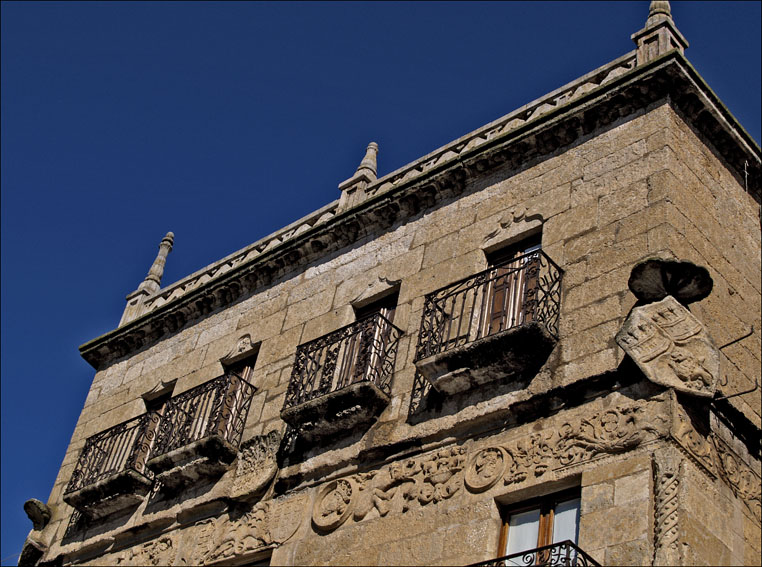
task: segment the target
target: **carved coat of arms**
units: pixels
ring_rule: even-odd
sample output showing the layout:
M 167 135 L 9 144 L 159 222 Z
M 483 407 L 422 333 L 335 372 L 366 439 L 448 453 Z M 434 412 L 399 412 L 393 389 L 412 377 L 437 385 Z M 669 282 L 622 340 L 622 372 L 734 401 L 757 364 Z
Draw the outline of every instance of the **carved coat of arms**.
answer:
M 719 376 L 720 356 L 702 323 L 672 296 L 668 296 L 660 301 L 634 308 L 616 337 L 617 344 L 632 358 L 647 377 L 655 383 L 700 396 L 713 397 Z

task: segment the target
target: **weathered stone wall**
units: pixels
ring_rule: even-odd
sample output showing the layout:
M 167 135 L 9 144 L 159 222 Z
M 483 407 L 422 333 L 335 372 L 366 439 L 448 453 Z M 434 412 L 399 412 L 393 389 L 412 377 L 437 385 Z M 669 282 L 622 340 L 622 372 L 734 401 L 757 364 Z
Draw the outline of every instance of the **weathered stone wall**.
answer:
M 693 309 L 720 346 L 739 337 L 754 324 L 754 335 L 723 350 L 727 394 L 746 388 L 759 373 L 759 232 L 755 206 L 735 180 L 667 103 L 662 103 L 621 121 L 565 150 L 515 170 L 501 169 L 477 181 L 457 200 L 440 203 L 404 223 L 317 262 L 131 356 L 97 372 L 49 501 L 54 514 L 48 530 L 57 532 L 48 558 L 58 554 L 71 509 L 60 500 L 87 437 L 146 411 L 141 395 L 176 379 L 175 395 L 222 374 L 221 360 L 245 334 L 260 347 L 252 382 L 257 389 L 248 417 L 243 440 L 284 430 L 280 416 L 297 346 L 354 321 L 353 306 L 399 285 L 399 300 L 393 323 L 405 332 L 399 348 L 390 404 L 370 431 L 341 446 L 317 447 L 279 471 L 285 486 L 298 485 L 281 499 L 309 499 L 311 504 L 288 509 L 296 534 L 255 532 L 269 529 L 269 508 L 248 511 L 247 527 L 229 549 L 257 550 L 276 546 L 273 563 L 465 563 L 490 558 L 497 548 L 498 503 L 538 493 L 573 485 L 582 486 L 581 546 L 602 562 L 637 565 L 654 556 L 654 489 L 651 456 L 627 453 L 609 465 L 601 462 L 561 473 L 536 474 L 524 484 L 500 480 L 499 486 L 471 492 L 462 483 L 475 449 L 465 446 L 470 430 L 505 416 L 512 405 L 542 393 L 618 369 L 625 356 L 613 339 L 636 300 L 626 287 L 632 265 L 649 256 L 686 259 L 710 268 L 716 291 Z M 521 390 L 495 388 L 495 396 L 460 395 L 418 420 L 408 420 L 408 409 L 417 386 L 413 359 L 425 294 L 486 268 L 486 252 L 541 230 L 543 250 L 565 270 L 558 345 L 541 371 Z M 376 503 L 358 521 L 355 510 L 341 527 L 321 534 L 307 520 L 330 471 L 382 470 L 407 457 L 398 449 L 413 439 L 422 447 L 464 448 L 455 492 L 433 504 L 412 497 L 410 510 L 384 516 Z M 179 523 L 186 532 L 196 517 L 231 513 L 203 507 L 230 494 L 237 474 L 233 468 L 219 482 L 183 495 L 157 509 L 143 505 L 129 518 L 119 518 L 91 533 L 110 554 L 95 562 L 138 564 L 154 553 L 152 540 L 127 553 L 109 531 L 142 526 L 151 519 L 164 530 Z M 728 561 L 746 561 L 759 546 L 758 537 L 741 553 L 737 536 L 760 524 L 753 514 L 735 522 L 726 542 Z M 390 447 L 392 464 L 357 463 L 358 457 L 374 447 Z M 759 424 L 759 397 L 735 398 L 737 406 Z M 731 492 L 717 514 L 742 515 L 738 494 Z M 508 430 L 502 455 L 517 449 L 508 443 L 541 422 Z M 680 512 L 686 518 L 698 518 L 698 507 L 686 495 Z M 689 531 L 693 519 L 684 521 L 680 541 L 692 544 L 698 530 Z M 701 484 L 695 472 L 685 472 L 684 490 Z M 413 484 L 436 488 L 421 469 Z M 592 417 L 600 408 L 594 402 L 578 410 Z M 179 554 L 172 560 L 191 565 L 198 559 Z M 163 549 L 183 547 L 180 539 L 172 539 Z M 639 435 L 659 437 L 644 425 Z M 394 505 L 407 503 L 401 488 Z M 225 530 L 205 523 L 204 533 Z M 259 533 L 245 545 L 246 533 Z M 629 451 L 643 440 L 615 451 Z M 229 557 L 222 551 L 210 561 Z
M 761 299 L 760 227 L 759 206 L 722 164 L 704 140 L 699 139 L 690 127 L 676 115 L 672 115 L 666 143 L 672 157 L 669 171 L 663 173 L 659 185 L 652 188 L 653 194 L 660 194 L 671 203 L 674 210 L 668 222 L 649 233 L 649 238 L 677 257 L 707 267 L 714 282 L 714 290 L 708 298 L 692 306 L 694 313 L 706 326 L 723 355 L 721 391 L 726 395 L 751 389 L 762 374 L 760 358 L 762 350 Z M 760 395 L 752 394 L 735 398 L 732 403 L 760 427 Z

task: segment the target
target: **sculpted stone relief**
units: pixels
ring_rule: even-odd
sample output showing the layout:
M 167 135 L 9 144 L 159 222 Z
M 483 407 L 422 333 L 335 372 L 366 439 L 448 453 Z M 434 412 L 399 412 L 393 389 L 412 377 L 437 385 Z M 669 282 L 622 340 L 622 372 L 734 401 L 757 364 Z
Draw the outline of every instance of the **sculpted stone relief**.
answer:
M 715 465 L 714 451 L 710 440 L 695 430 L 688 416 L 677 403 L 673 411 L 673 420 L 671 430 L 671 435 L 688 454 L 692 458 L 707 470 L 714 477 L 718 476 Z
M 710 397 L 714 395 L 719 375 L 719 351 L 713 344 L 704 326 L 683 306 L 671 295 L 662 300 L 639 307 L 635 307 L 616 337 L 617 343 L 636 363 L 647 377 L 655 383 L 699 396 Z
M 736 496 L 746 505 L 758 522 L 762 522 L 762 506 L 761 501 L 762 479 L 714 433 L 704 436 L 695 429 L 686 413 L 678 405 L 673 413 L 673 422 L 671 430 L 671 435 L 686 453 L 712 476 L 721 478 L 731 489 Z
M 320 489 L 313 510 L 313 524 L 319 531 L 330 531 L 340 526 L 352 515 L 356 522 L 364 519 L 374 508 L 381 516 L 385 516 L 395 507 L 405 513 L 416 501 L 420 506 L 450 498 L 463 486 L 462 472 L 465 465 L 465 450 L 462 446 L 440 450 L 422 457 L 393 463 L 386 469 L 358 474 L 331 482 Z
M 466 486 L 473 492 L 480 492 L 489 489 L 502 479 L 505 485 L 523 482 L 530 476 L 541 477 L 550 469 L 558 469 L 588 460 L 599 454 L 623 452 L 643 442 L 649 433 L 659 435 L 661 430 L 646 416 L 644 403 L 629 407 L 620 407 L 599 412 L 588 418 L 565 422 L 555 430 L 533 434 L 512 444 L 483 448 L 470 459 L 465 478 Z
M 307 503 L 307 495 L 301 494 L 286 500 L 273 500 L 257 503 L 241 516 L 231 519 L 229 514 L 200 521 L 187 533 L 185 547 L 187 551 L 179 562 L 183 565 L 209 565 L 285 542 L 292 537 L 298 528 Z
M 539 478 L 549 470 L 562 468 L 586 461 L 597 455 L 621 452 L 666 432 L 667 420 L 648 410 L 645 401 L 629 406 L 603 410 L 589 417 L 569 419 L 559 427 L 532 434 L 511 443 L 484 447 L 468 455 L 465 447 L 449 447 L 418 457 L 395 463 L 376 471 L 360 473 L 328 483 L 319 490 L 313 508 L 312 520 L 316 530 L 325 532 L 336 529 L 352 516 L 355 521 L 361 521 L 375 509 L 382 518 L 391 511 L 403 513 L 414 506 L 422 506 L 451 498 L 464 487 L 473 494 L 486 491 L 502 480 L 504 485 L 520 483 L 531 477 Z
M 276 430 L 262 436 L 256 436 L 242 444 L 238 457 L 236 474 L 231 491 L 231 497 L 235 499 L 241 499 L 261 493 L 274 477 L 277 471 L 276 454 L 281 442 L 281 434 Z
M 120 566 L 145 566 L 170 565 L 174 562 L 176 551 L 176 547 L 172 536 L 164 536 L 128 550 L 120 554 L 116 558 L 116 564 Z
M 758 522 L 762 522 L 762 505 L 761 501 L 762 491 L 762 480 L 736 455 L 730 449 L 726 444 L 717 437 L 713 435 L 712 440 L 716 451 L 717 465 L 719 473 L 737 497 L 745 503 Z

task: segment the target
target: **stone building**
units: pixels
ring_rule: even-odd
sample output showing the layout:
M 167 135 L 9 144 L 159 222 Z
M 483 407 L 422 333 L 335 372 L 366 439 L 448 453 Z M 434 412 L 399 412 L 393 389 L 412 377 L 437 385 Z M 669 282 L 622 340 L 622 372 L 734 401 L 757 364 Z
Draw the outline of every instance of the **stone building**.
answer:
M 79 348 L 97 372 L 48 502 L 30 500 L 25 507 L 34 524 L 19 564 L 172 565 L 471 564 L 509 555 L 513 563 L 576 561 L 580 564 L 758 564 L 760 555 L 760 150 L 685 58 L 687 42 L 673 23 L 668 2 L 652 2 L 645 27 L 633 35 L 635 50 L 384 177 L 376 178 L 377 145 L 371 142 L 354 176 L 339 185 L 339 200 L 171 285 L 161 287 L 162 271 L 174 239 L 168 233 L 145 281 L 130 295 L 119 327 Z

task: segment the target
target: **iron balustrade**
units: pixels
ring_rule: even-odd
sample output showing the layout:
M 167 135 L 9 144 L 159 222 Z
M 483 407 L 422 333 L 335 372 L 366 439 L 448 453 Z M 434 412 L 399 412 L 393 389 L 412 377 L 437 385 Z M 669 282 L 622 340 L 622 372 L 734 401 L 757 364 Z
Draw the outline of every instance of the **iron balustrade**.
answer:
M 235 373 L 228 373 L 173 397 L 166 403 L 160 423 L 155 447 L 151 454 L 151 459 L 204 438 L 217 435 L 235 447 L 239 446 L 255 388 Z
M 570 540 L 548 545 L 475 564 L 469 567 L 493 567 L 516 566 L 555 567 L 576 567 L 599 566 L 601 565 Z
M 512 259 L 426 295 L 416 353 L 416 361 L 472 342 L 505 330 L 533 322 L 541 323 L 553 337 L 557 337 L 562 274 L 562 270 L 544 252 L 537 250 Z
M 284 406 L 284 410 L 358 382 L 372 382 L 382 391 L 389 394 L 399 340 L 403 332 L 379 312 L 298 347 Z
M 148 412 L 142 415 L 100 432 L 88 438 L 80 455 L 75 469 L 64 493 L 71 493 L 93 484 L 114 474 L 129 470 L 133 470 L 149 478 L 154 475 L 145 467 L 155 435 L 156 428 L 161 416 L 155 412 Z

